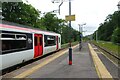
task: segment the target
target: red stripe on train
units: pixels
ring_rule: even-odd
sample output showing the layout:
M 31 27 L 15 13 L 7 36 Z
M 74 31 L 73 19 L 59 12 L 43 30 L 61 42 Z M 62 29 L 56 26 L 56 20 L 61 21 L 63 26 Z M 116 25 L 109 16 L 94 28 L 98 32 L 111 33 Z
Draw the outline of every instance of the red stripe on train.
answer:
M 40 31 L 41 30 L 36 30 L 27 28 L 17 27 L 19 26 L 14 26 L 10 25 L 0 24 L 0 27 L 3 28 L 9 28 L 21 30 L 34 32 Z M 49 32 L 47 32 L 45 33 L 49 34 Z M 40 32 L 44 32 L 46 31 L 42 31 Z
M 8 25 L 2 24 L 0 24 L 0 27 L 5 28 L 9 28 L 21 30 L 30 31 L 38 31 L 36 30 L 29 29 L 27 28 L 23 28 L 15 26 Z

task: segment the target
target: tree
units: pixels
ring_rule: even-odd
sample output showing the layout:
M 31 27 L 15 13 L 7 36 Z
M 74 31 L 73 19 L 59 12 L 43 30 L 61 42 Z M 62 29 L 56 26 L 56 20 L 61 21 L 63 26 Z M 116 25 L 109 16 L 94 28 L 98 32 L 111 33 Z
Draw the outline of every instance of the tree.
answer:
M 2 10 L 2 2 L 0 0 L 0 7 Z
M 119 27 L 120 29 L 120 11 L 116 11 L 112 14 L 109 14 L 106 18 L 104 22 L 105 23 L 101 23 L 98 29 L 98 39 L 101 40 L 107 41 L 111 41 L 112 37 L 113 38 L 112 34 L 113 36 L 113 32 L 116 32 L 116 28 Z M 95 37 L 95 31 L 94 33 L 94 39 Z M 113 40 L 112 39 L 112 41 L 113 41 Z
M 69 40 L 75 41 L 78 40 L 78 36 L 79 36 L 77 31 L 72 28 L 70 28 L 66 25 L 66 21 L 62 19 L 60 19 L 55 15 L 57 14 L 53 14 L 49 12 L 47 13 L 42 17 L 40 17 L 40 13 L 38 12 L 41 12 L 35 9 L 35 8 L 30 5 L 26 4 L 22 2 L 6 2 L 2 3 L 2 5 L 3 9 L 2 7 L 3 12 L 2 15 L 4 16 L 4 20 L 17 23 L 33 27 L 39 28 L 43 30 L 46 30 L 55 32 L 61 34 L 62 38 L 62 43 L 66 43 L 70 41 Z
M 40 24 L 40 16 L 38 15 L 40 15 L 38 10 L 37 10 L 33 7 L 30 5 L 26 4 L 22 2 L 3 2 L 2 5 L 2 14 L 4 17 L 4 19 L 2 20 L 4 20 L 17 23 L 33 27 L 41 28 L 39 22 Z
M 49 12 L 50 13 L 46 13 L 41 19 L 41 26 L 43 26 L 47 29 L 45 30 L 52 31 L 57 33 L 61 33 L 62 28 L 65 24 L 65 20 L 59 19 L 58 18 L 56 15 L 57 14 L 53 14 Z
M 79 32 L 75 30 L 74 29 L 69 27 L 67 25 L 63 27 L 62 34 L 61 33 L 62 40 L 62 44 L 67 43 L 70 41 L 72 42 L 77 41 L 79 41 L 80 35 L 79 37 Z
M 120 45 L 120 28 L 118 26 L 114 31 L 112 35 L 112 42 L 115 43 L 119 43 Z
M 74 28 L 70 28 L 66 25 L 66 21 L 58 18 L 56 15 L 49 12 L 50 13 L 46 13 L 41 19 L 41 26 L 47 27 L 46 28 L 46 30 L 51 31 L 58 33 L 60 33 L 62 38 L 62 42 L 61 40 L 62 44 L 64 43 L 68 43 L 71 39 L 71 41 L 75 41 L 79 40 L 79 32 L 73 29 Z

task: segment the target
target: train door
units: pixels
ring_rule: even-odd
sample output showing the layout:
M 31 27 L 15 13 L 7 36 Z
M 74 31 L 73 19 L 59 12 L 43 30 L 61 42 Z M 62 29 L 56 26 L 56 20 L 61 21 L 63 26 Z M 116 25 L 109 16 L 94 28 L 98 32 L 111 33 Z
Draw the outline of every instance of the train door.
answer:
M 56 49 L 58 49 L 58 36 L 56 36 L 56 41 L 57 45 L 56 43 Z
M 42 34 L 35 34 L 34 37 L 34 58 L 35 58 L 42 55 L 43 53 L 43 40 L 42 42 L 43 38 Z

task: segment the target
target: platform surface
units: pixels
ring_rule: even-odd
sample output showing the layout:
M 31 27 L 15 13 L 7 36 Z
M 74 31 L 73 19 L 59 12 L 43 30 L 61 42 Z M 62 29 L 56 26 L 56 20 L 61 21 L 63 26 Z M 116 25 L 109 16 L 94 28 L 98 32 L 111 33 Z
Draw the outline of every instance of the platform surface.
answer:
M 65 54 L 56 59 L 43 67 L 32 74 L 26 77 L 29 78 L 98 78 L 98 76 L 95 69 L 94 64 L 92 60 L 92 58 L 89 52 L 89 50 L 87 44 L 88 43 L 84 43 L 82 48 L 80 52 L 79 49 L 78 45 L 74 50 L 73 48 L 72 59 L 73 57 L 72 61 L 72 65 L 70 65 L 68 64 L 69 60 L 68 62 L 69 59 L 68 56 L 68 52 Z
M 83 43 L 82 44 L 82 48 L 83 49 L 79 50 L 79 45 L 71 47 L 73 48 L 72 55 L 72 65 L 69 65 L 69 57 L 68 48 L 66 51 L 66 49 L 62 51 L 62 50 L 58 52 L 47 57 L 32 63 L 21 68 L 5 75 L 3 75 L 3 78 L 35 78 L 52 78 L 52 79 L 59 78 L 66 78 L 73 79 L 71 78 L 82 79 L 98 79 L 102 77 L 100 75 L 103 75 L 108 73 L 111 77 L 116 78 L 118 79 L 118 67 L 117 67 L 105 57 L 101 53 L 100 51 L 98 54 L 98 51 L 96 47 L 92 45 L 91 46 L 92 49 L 89 48 L 87 42 Z M 102 65 L 106 68 L 104 70 L 108 71 L 107 72 L 107 73 L 102 73 L 106 71 L 101 71 L 101 73 L 99 76 L 99 73 L 96 68 L 99 68 L 99 70 L 100 70 L 104 69 L 102 68 L 98 61 L 98 65 L 95 62 L 95 58 L 96 60 L 98 59 L 102 62 L 99 62 L 104 64 Z M 92 56 L 91 52 L 93 49 L 95 55 L 98 56 L 97 59 L 95 57 L 94 59 L 92 58 L 96 56 Z M 109 78 L 109 77 L 110 76 L 106 77 Z M 97 66 L 99 65 L 99 67 Z

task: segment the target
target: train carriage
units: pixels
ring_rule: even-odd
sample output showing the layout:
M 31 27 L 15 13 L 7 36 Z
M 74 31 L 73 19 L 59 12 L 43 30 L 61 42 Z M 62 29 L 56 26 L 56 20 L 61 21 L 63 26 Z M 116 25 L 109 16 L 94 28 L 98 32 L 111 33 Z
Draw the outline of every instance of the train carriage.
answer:
M 0 54 L 0 70 L 3 70 L 4 69 L 23 62 L 25 61 L 29 61 L 28 60 L 36 58 L 49 53 L 57 50 L 61 49 L 61 35 L 53 32 L 44 31 L 37 29 L 30 28 L 30 27 L 17 24 L 4 21 L 2 21 L 2 23 L 0 25 L 0 43 L 2 44 L 1 47 L 1 53 L 3 54 Z

